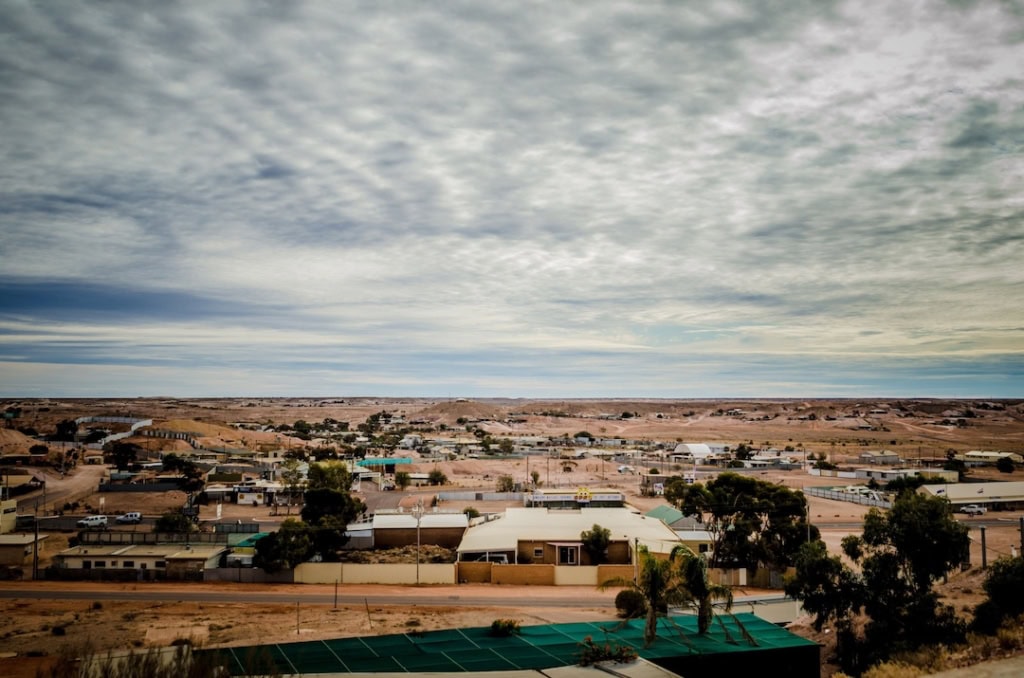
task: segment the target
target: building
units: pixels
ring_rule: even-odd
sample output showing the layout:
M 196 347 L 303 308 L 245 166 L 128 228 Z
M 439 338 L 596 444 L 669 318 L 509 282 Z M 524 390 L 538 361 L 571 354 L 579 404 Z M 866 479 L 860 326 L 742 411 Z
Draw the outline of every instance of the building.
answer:
M 625 496 L 621 491 L 614 489 L 593 489 L 581 487 L 574 489 L 536 488 L 529 494 L 524 495 L 524 506 L 531 507 L 562 508 L 567 509 L 589 507 L 622 507 L 625 503 Z
M 48 535 L 39 535 L 38 540 L 34 534 L 5 534 L 0 536 L 0 566 L 15 567 L 21 567 L 30 563 L 36 545 L 46 539 Z
M 881 450 L 879 451 L 869 451 L 862 453 L 859 457 L 860 463 L 875 465 L 893 465 L 900 464 L 902 461 L 897 453 L 887 450 Z
M 956 508 L 971 504 L 983 506 L 991 510 L 1017 510 L 1024 509 L 1024 481 L 1004 482 L 941 484 L 924 485 L 918 491 L 931 496 L 938 496 L 946 498 Z
M 645 546 L 653 553 L 668 554 L 681 542 L 675 533 L 660 520 L 646 517 L 625 508 L 584 508 L 577 510 L 565 510 L 541 508 L 508 508 L 502 516 L 471 527 L 466 532 L 457 550 L 459 561 L 489 561 L 523 564 L 544 564 L 566 566 L 591 565 L 591 557 L 583 547 L 581 534 L 598 525 L 609 530 L 611 534 L 606 560 L 608 564 L 627 564 L 633 562 L 636 546 Z
M 184 579 L 201 578 L 202 570 L 218 567 L 222 557 L 228 552 L 228 546 L 220 544 L 85 544 L 64 550 L 54 557 L 55 569 L 81 571 L 77 577 L 71 575 L 67 578 L 103 578 L 105 572 L 117 573 L 110 578 L 128 578 L 127 572 L 135 572 L 135 579 Z
M 963 454 L 960 458 L 967 466 L 994 465 L 1002 458 L 1008 458 L 1016 464 L 1020 464 L 1024 463 L 1024 458 L 1019 454 L 1007 452 L 991 451 L 970 451 Z
M 426 512 L 420 517 L 418 528 L 416 516 L 410 512 L 394 513 L 386 513 L 378 511 L 372 518 L 372 527 L 373 547 L 382 549 L 408 546 L 416 543 L 437 545 L 447 548 L 456 548 L 461 541 L 467 528 L 469 520 L 467 515 L 461 512 L 456 513 Z

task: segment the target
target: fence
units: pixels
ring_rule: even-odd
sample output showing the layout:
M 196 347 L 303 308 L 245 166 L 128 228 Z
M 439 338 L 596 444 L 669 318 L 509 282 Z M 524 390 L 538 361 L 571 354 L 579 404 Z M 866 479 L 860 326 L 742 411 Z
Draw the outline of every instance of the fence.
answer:
M 812 487 L 805 487 L 803 490 L 804 494 L 821 498 L 834 500 L 887 509 L 891 508 L 892 503 L 888 501 L 871 497 L 856 493 L 835 490 L 830 488 Z

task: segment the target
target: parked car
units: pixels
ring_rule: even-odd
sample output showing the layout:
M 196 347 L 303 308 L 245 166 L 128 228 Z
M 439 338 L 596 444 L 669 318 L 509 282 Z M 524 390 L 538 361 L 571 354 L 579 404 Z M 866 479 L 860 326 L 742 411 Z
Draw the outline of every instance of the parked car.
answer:
M 115 518 L 118 524 L 137 524 L 141 522 L 142 518 L 142 514 L 139 512 L 128 512 Z
M 108 524 L 108 520 L 106 515 L 89 515 L 77 521 L 76 526 L 83 528 L 105 528 Z
M 964 513 L 970 515 L 981 515 L 986 513 L 987 509 L 982 506 L 973 504 L 963 506 L 960 510 Z

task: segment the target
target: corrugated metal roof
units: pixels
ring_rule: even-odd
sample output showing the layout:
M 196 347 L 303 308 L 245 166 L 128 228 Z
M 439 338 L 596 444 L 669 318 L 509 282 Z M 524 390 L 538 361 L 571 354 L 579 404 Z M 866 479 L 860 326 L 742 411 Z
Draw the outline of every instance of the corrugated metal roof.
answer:
M 468 517 L 462 513 L 432 513 L 428 512 L 423 514 L 420 523 L 420 529 L 433 528 L 464 528 L 468 526 Z M 373 518 L 373 529 L 407 529 L 416 527 L 416 519 L 412 514 L 408 513 L 394 514 L 375 514 Z
M 922 486 L 921 491 L 931 495 L 945 497 L 953 504 L 974 503 L 982 504 L 992 502 L 1013 502 L 1024 501 L 1024 482 L 1019 481 L 1011 482 L 962 483 L 948 484 L 932 484 Z
M 540 508 L 508 508 L 502 518 L 492 520 L 468 529 L 458 549 L 459 553 L 478 553 L 515 550 L 519 540 L 554 541 L 579 541 L 581 532 L 589 530 L 596 524 L 610 530 L 612 540 L 637 540 L 654 552 L 667 553 L 680 541 L 675 533 L 659 520 L 645 517 L 625 508 L 585 508 L 578 510 L 563 510 Z

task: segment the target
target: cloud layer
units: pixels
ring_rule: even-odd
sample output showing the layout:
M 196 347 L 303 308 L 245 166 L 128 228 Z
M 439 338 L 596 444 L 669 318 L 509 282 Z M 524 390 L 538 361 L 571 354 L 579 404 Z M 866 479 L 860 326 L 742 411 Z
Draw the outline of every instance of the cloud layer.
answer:
M 723 3 L 260 3 L 61 4 L 11 2 L 0 5 L 0 310 L 0 395 L 268 395 L 309 394 L 589 396 L 842 395 L 1023 396 L 1024 362 L 1024 15 L 1010 3 L 752 3 Z

